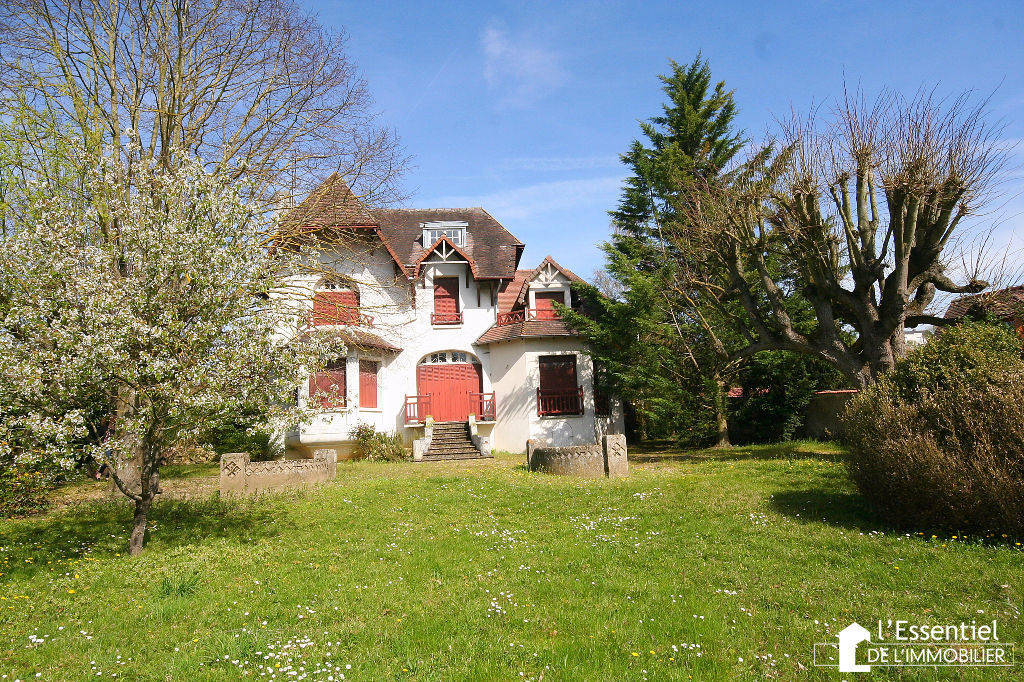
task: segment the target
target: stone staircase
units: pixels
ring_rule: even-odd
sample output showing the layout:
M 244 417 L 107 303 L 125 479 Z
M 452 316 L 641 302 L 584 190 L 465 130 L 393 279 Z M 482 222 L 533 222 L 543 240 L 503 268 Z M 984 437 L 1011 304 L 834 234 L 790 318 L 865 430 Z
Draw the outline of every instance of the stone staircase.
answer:
M 474 445 L 469 434 L 469 425 L 465 422 L 438 422 L 433 425 L 433 431 L 430 444 L 423 457 L 423 461 L 440 461 L 473 459 L 485 457 Z

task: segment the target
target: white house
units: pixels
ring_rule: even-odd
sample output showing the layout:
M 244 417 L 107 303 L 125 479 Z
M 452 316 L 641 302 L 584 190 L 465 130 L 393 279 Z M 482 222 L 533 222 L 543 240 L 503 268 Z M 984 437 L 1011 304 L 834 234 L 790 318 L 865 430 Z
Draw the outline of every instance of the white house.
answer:
M 594 394 L 593 365 L 580 338 L 563 323 L 551 303 L 574 304 L 570 284 L 580 278 L 548 256 L 534 269 L 519 269 L 524 245 L 482 208 L 369 210 L 361 205 L 338 175 L 333 175 L 287 215 L 286 223 L 297 229 L 342 236 L 324 248 L 321 273 L 304 275 L 309 294 L 307 324 L 334 331 L 349 350 L 343 362 L 312 376 L 299 390 L 299 401 L 318 400 L 329 409 L 285 438 L 291 456 L 310 456 L 315 449 L 334 448 L 343 458 L 350 449 L 352 427 L 366 423 L 381 431 L 401 434 L 420 459 L 484 456 L 492 449 L 523 453 L 529 438 L 551 445 L 590 444 L 606 433 L 622 433 L 623 419 L 620 401 Z

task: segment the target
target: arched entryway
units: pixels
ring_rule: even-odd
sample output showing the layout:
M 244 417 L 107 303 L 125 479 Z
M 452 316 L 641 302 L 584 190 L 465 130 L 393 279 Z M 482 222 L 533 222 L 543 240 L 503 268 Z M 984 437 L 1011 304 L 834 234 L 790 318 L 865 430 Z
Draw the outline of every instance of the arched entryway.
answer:
M 466 421 L 471 412 L 475 412 L 483 386 L 482 368 L 477 358 L 471 354 L 464 351 L 441 351 L 429 354 L 422 359 L 417 367 L 417 393 L 421 396 L 429 396 L 429 414 L 438 422 L 456 421 Z

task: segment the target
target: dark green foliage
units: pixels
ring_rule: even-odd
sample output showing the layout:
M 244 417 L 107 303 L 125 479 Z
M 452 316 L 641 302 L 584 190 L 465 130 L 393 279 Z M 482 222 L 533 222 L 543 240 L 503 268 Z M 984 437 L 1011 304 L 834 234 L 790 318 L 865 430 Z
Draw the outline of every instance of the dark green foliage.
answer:
M 816 391 L 846 387 L 845 378 L 834 367 L 808 355 L 784 351 L 767 351 L 754 355 L 739 372 L 738 383 L 743 389 L 743 397 L 730 400 L 730 437 L 734 443 L 769 443 L 789 440 L 798 435 L 803 427 L 807 406 Z
M 25 515 L 42 510 L 47 506 L 46 494 L 49 488 L 46 477 L 43 472 L 28 468 L 8 462 L 0 462 L 0 518 Z
M 354 442 L 353 459 L 359 460 L 364 459 L 372 461 L 400 461 L 408 459 L 402 438 L 396 434 L 389 434 L 378 432 L 369 424 L 359 424 L 352 429 L 350 436 Z
M 595 289 L 583 286 L 577 291 L 593 320 L 567 313 L 570 324 L 582 332 L 592 347 L 595 361 L 604 367 L 609 389 L 632 405 L 641 437 L 671 437 L 688 444 L 703 444 L 716 433 L 715 408 L 725 379 L 721 375 L 729 341 L 716 337 L 694 312 L 693 302 L 680 294 L 672 244 L 663 237 L 662 226 L 676 218 L 680 192 L 690 182 L 716 177 L 743 145 L 742 136 L 731 129 L 737 110 L 731 93 L 722 82 L 713 84 L 708 62 L 698 55 L 688 66 L 670 62 L 670 73 L 660 77 L 667 100 L 661 114 L 641 123 L 641 136 L 621 158 L 630 171 L 617 209 L 611 213 L 617 234 L 605 246 L 607 272 L 622 295 L 605 298 Z M 714 313 L 703 310 L 705 320 Z
M 615 223 L 625 233 L 642 241 L 660 241 L 658 225 L 670 217 L 672 212 L 670 200 L 691 177 L 709 178 L 717 175 L 733 158 L 743 145 L 742 134 L 731 130 L 737 112 L 732 91 L 726 91 L 724 81 L 713 85 L 709 63 L 699 55 L 686 67 L 670 60 L 671 73 L 659 77 L 668 102 L 663 105 L 663 113 L 640 124 L 646 141 L 635 140 L 627 153 L 620 157 L 633 173 L 626 180 L 619 206 L 611 215 Z
M 894 524 L 918 528 L 933 528 L 1024 536 L 1024 365 L 1020 340 L 1006 328 L 970 323 L 942 331 L 935 339 L 897 363 L 893 370 L 852 400 L 844 418 L 851 476 L 864 496 Z
M 1011 327 L 999 323 L 977 322 L 966 322 L 939 331 L 927 344 L 912 351 L 888 373 L 886 380 L 898 397 L 906 401 L 913 401 L 933 392 L 947 388 L 956 383 L 963 382 L 981 388 L 991 383 L 994 376 L 1002 375 L 1003 370 L 1015 365 L 1021 354 L 1021 339 Z
M 258 426 L 261 422 L 259 415 L 251 411 L 243 411 L 237 414 L 231 415 L 220 422 L 213 425 L 201 440 L 204 444 L 208 444 L 218 455 L 231 452 L 248 452 L 252 461 L 268 461 L 277 458 L 280 454 L 280 447 L 270 433 Z
M 684 365 L 684 355 L 678 351 L 675 338 L 665 323 L 655 279 L 638 271 L 623 253 L 606 244 L 609 271 L 616 280 L 624 284 L 621 299 L 606 297 L 590 285 L 574 284 L 574 291 L 583 304 L 584 314 L 560 308 L 563 318 L 587 340 L 594 363 L 603 369 L 596 378 L 602 389 L 627 401 L 635 411 L 636 431 L 641 438 L 671 438 L 687 444 L 699 444 L 705 442 L 712 427 L 710 410 L 702 397 L 703 389 L 700 378 Z

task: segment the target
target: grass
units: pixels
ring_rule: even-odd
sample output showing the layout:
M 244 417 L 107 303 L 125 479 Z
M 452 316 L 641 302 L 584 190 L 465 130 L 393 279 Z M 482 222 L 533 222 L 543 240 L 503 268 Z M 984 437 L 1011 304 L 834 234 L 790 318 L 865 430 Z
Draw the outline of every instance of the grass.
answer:
M 110 677 L 146 680 L 297 679 L 303 671 L 309 679 L 571 679 L 840 679 L 835 670 L 812 666 L 813 643 L 830 641 L 853 620 L 869 625 L 884 617 L 938 624 L 998 619 L 1001 640 L 1020 641 L 1021 553 L 1015 543 L 895 533 L 878 524 L 852 489 L 835 448 L 814 442 L 780 446 L 685 452 L 642 450 L 632 453 L 631 477 L 621 480 L 575 480 L 527 472 L 518 456 L 463 463 L 342 463 L 337 481 L 312 489 L 232 502 L 213 497 L 163 500 L 156 508 L 148 549 L 134 560 L 123 555 L 129 507 L 87 497 L 40 517 L 0 523 L 0 679 L 63 680 Z M 199 468 L 164 477 L 169 491 L 208 478 L 216 470 Z M 1019 671 L 944 669 L 946 676 L 978 679 L 1013 678 Z M 876 668 L 872 679 L 929 678 L 932 670 Z

